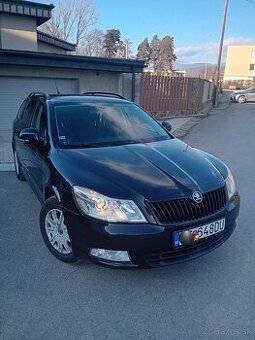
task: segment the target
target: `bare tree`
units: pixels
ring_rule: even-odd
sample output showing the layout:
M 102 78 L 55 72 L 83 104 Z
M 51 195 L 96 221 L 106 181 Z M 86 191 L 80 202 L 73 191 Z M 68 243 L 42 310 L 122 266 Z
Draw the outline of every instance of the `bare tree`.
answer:
M 101 31 L 97 29 L 93 29 L 86 37 L 86 41 L 81 49 L 80 48 L 80 53 L 89 56 L 103 57 L 105 56 L 104 45 L 104 33 Z
M 44 24 L 43 24 L 41 28 L 44 32 L 49 34 L 57 38 L 72 42 L 77 45 L 77 54 L 81 50 L 86 41 L 86 37 L 87 37 L 90 29 L 94 26 L 97 21 L 97 17 L 95 9 L 90 0 L 59 0 L 58 4 L 52 13 L 52 18 Z
M 120 41 L 117 45 L 118 51 L 117 49 L 116 55 L 117 57 L 122 58 L 128 59 L 130 58 L 134 58 L 134 56 L 132 52 L 131 47 L 132 43 L 130 39 L 125 39 L 124 41 Z

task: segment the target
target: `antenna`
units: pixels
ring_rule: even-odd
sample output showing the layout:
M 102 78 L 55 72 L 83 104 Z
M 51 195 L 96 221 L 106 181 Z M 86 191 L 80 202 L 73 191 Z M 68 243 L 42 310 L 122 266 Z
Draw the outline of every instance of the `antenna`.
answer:
M 58 89 L 57 84 L 55 79 L 55 85 L 58 96 L 60 93 L 60 91 Z

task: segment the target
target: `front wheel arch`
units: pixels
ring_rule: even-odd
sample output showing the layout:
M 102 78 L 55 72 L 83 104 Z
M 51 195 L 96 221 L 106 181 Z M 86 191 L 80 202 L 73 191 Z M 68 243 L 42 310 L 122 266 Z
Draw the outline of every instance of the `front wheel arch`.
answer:
M 51 197 L 54 197 L 55 195 L 54 191 L 53 190 L 51 187 L 46 187 L 44 193 L 44 195 L 45 201 Z

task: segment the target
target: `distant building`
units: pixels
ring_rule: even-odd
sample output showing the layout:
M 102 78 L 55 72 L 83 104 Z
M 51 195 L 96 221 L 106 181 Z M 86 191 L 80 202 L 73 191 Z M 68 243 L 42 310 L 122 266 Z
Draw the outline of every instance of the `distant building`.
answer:
M 255 82 L 255 45 L 241 45 L 239 46 L 229 46 L 228 48 L 224 76 L 223 81 L 248 81 Z
M 186 70 L 174 70 L 174 76 L 185 77 L 187 73 Z

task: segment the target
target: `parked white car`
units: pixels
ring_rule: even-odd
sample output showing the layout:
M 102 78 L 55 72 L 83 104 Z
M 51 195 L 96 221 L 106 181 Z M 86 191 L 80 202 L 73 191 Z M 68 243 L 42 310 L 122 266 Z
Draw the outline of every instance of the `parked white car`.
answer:
M 247 101 L 255 101 L 255 86 L 249 88 L 244 90 L 240 90 L 234 91 L 231 95 L 231 101 L 241 103 L 243 103 Z

